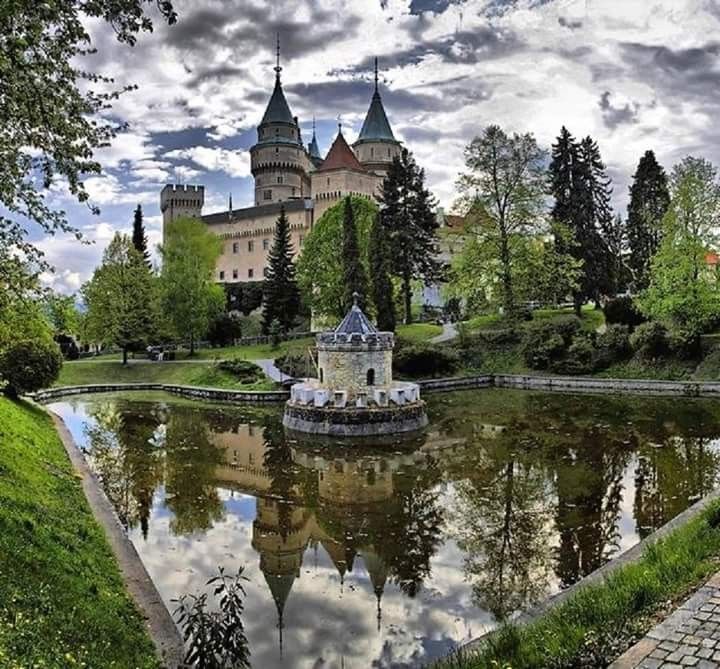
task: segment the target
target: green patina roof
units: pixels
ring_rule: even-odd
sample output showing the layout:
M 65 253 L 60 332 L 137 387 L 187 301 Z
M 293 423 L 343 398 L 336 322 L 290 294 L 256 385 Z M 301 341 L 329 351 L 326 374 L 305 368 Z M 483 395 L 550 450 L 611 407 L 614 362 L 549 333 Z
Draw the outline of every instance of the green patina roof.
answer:
M 314 131 L 311 142 L 309 145 L 309 154 L 312 158 L 316 158 L 320 159 L 322 158 L 317 141 L 316 136 Z
M 282 88 L 279 75 L 278 75 L 275 82 L 275 86 L 271 97 L 261 122 L 261 124 L 279 122 L 283 123 L 294 124 L 294 120 Z
M 368 141 L 377 140 L 396 141 L 383 106 L 379 92 L 376 88 L 366 117 L 359 135 L 358 141 Z

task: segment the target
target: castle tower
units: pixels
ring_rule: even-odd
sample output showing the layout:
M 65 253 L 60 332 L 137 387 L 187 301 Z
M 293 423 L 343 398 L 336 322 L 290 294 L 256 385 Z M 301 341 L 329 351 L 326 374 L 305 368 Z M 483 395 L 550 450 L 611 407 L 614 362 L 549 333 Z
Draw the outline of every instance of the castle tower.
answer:
M 378 70 L 378 62 L 375 58 L 375 88 L 370 106 L 357 141 L 352 145 L 359 160 L 366 169 L 380 175 L 385 176 L 394 158 L 400 154 L 400 144 L 395 138 L 386 114 L 379 91 Z
M 313 133 L 311 141 L 308 145 L 308 153 L 311 161 L 314 167 L 319 168 L 323 161 L 316 138 L 315 120 L 313 117 Z
M 204 204 L 204 186 L 192 186 L 168 184 L 162 189 L 160 199 L 160 206 L 163 217 L 163 230 L 165 230 L 167 224 L 179 217 L 186 216 L 200 218 L 202 214 L 202 208 Z
M 255 205 L 260 205 L 300 198 L 310 197 L 310 182 L 308 172 L 311 167 L 310 159 L 303 145 L 300 129 L 297 118 L 293 117 L 283 91 L 280 76 L 282 69 L 280 65 L 280 49 L 278 37 L 275 86 L 258 130 L 258 141 L 250 150 L 251 158 L 251 171 L 255 181 Z

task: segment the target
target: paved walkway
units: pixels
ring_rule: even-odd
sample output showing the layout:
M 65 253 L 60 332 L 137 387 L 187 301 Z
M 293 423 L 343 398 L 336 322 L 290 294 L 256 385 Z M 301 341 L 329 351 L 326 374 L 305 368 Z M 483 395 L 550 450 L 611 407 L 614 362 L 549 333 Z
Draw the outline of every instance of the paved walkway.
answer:
M 443 323 L 443 332 L 430 340 L 431 343 L 441 343 L 453 340 L 458 336 L 457 327 L 452 323 Z
M 262 368 L 267 377 L 271 380 L 280 383 L 292 377 L 283 373 L 280 369 L 275 366 L 273 359 L 256 359 L 251 361 L 252 362 Z
M 697 669 L 720 669 L 720 572 L 710 580 L 666 619 L 650 631 L 646 636 L 611 665 L 609 669 L 679 669 L 689 667 Z

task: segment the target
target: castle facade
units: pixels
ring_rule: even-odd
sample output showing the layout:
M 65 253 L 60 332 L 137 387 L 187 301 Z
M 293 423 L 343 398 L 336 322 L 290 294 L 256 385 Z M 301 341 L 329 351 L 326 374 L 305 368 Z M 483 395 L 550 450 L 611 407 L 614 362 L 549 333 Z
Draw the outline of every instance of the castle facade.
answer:
M 341 127 L 325 159 L 321 156 L 314 130 L 311 142 L 304 144 L 298 119 L 291 111 L 282 88 L 278 56 L 274 89 L 257 130 L 257 143 L 250 149 L 251 171 L 255 181 L 254 206 L 203 215 L 204 187 L 168 184 L 161 190 L 160 201 L 164 227 L 177 217 L 189 216 L 198 218 L 223 240 L 223 250 L 216 267 L 216 281 L 223 284 L 262 280 L 267 269 L 267 256 L 272 245 L 275 223 L 283 206 L 290 225 L 293 247 L 296 254 L 300 252 L 306 235 L 324 212 L 349 194 L 376 199 L 383 179 L 394 158 L 400 154 L 401 145 L 394 135 L 386 114 L 379 91 L 376 59 L 374 92 L 358 139 L 350 147 L 344 138 Z

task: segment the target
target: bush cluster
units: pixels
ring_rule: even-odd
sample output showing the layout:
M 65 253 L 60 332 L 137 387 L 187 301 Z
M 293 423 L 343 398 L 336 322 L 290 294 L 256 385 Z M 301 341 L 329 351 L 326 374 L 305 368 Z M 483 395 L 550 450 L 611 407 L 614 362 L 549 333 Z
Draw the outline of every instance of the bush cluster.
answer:
M 454 373 L 460 366 L 460 359 L 456 351 L 449 348 L 424 344 L 407 344 L 401 343 L 395 350 L 393 361 L 394 370 L 399 374 L 410 377 L 428 377 L 443 376 Z
M 569 317 L 550 322 L 546 322 L 525 326 L 521 349 L 525 362 L 530 368 L 538 370 L 548 370 L 556 373 L 573 375 L 586 374 L 603 369 L 631 355 L 628 327 L 623 325 L 610 325 L 605 332 L 599 335 L 582 331 L 580 320 L 575 317 Z
M 261 368 L 249 361 L 237 358 L 239 359 L 222 360 L 218 364 L 218 369 L 231 375 L 236 378 L 239 383 L 244 384 L 251 384 L 264 379 L 264 373 Z
M 15 342 L 0 353 L 0 379 L 5 382 L 5 393 L 13 397 L 30 392 L 36 391 L 49 386 L 58 378 L 63 362 L 62 355 L 58 346 L 55 342 L 40 339 Z
M 670 356 L 674 356 L 683 359 L 690 359 L 698 357 L 701 352 L 701 343 L 698 335 L 681 330 L 669 330 L 659 322 L 647 322 L 639 326 L 632 335 L 630 340 L 633 351 L 640 357 L 650 360 Z
M 603 309 L 605 316 L 606 324 L 618 324 L 628 326 L 631 330 L 643 324 L 646 320 L 642 313 L 636 307 L 633 300 L 630 296 L 618 296 L 607 301 Z
M 210 326 L 208 333 L 208 340 L 212 347 L 221 347 L 233 345 L 234 341 L 242 336 L 242 326 L 240 317 L 226 313 L 223 313 L 214 319 Z

